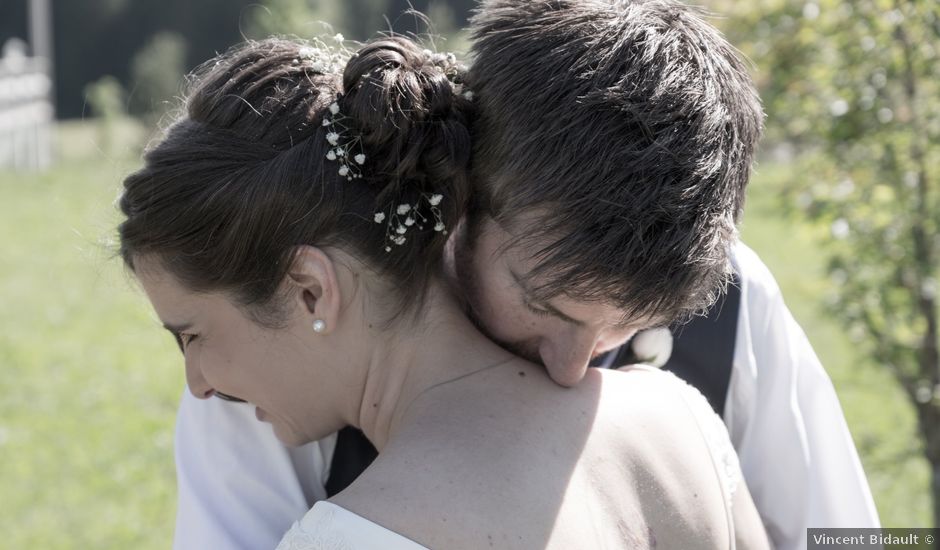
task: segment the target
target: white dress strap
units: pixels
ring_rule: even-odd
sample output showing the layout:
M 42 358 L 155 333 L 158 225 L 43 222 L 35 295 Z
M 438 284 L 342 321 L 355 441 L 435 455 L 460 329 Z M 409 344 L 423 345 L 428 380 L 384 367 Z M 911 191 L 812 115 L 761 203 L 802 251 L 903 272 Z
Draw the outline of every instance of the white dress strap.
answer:
M 427 548 L 388 529 L 328 501 L 318 501 L 299 522 L 295 522 L 282 539 L 275 550 L 428 550 Z

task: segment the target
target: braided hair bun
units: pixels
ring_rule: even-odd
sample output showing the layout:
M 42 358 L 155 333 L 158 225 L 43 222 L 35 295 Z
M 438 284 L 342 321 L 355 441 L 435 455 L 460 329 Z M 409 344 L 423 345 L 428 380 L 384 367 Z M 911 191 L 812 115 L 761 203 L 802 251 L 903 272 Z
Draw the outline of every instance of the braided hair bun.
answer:
M 471 152 L 469 122 L 471 104 L 462 94 L 463 70 L 452 54 L 433 53 L 402 37 L 387 37 L 368 43 L 350 58 L 343 73 L 343 96 L 340 102 L 343 112 L 352 118 L 360 133 L 362 147 L 370 159 L 365 175 L 382 188 L 378 202 L 407 199 L 418 193 L 443 195 L 450 215 L 445 216 L 448 227 L 456 222 L 456 214 L 461 212 L 469 194 L 467 175 Z

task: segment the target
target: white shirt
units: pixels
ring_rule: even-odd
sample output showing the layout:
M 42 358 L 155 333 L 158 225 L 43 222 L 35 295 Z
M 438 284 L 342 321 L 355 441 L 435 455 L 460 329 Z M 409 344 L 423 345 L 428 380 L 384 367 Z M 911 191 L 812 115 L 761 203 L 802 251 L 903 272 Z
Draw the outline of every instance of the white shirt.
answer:
M 739 242 L 734 251 L 734 263 L 740 278 L 741 296 L 733 368 L 723 417 L 739 457 L 744 477 L 774 546 L 782 550 L 805 549 L 807 527 L 880 527 L 873 500 L 832 384 L 805 336 L 786 307 L 775 280 L 754 252 Z M 197 400 L 187 390 L 183 396 L 177 424 L 176 451 L 179 496 L 174 550 L 274 548 L 293 523 L 305 515 L 315 501 L 325 498 L 325 487 L 335 436 L 294 449 L 285 448 L 275 437 L 269 425 L 256 420 L 252 406 L 215 399 Z
M 777 549 L 806 549 L 806 528 L 819 527 L 844 528 L 877 528 L 880 524 L 872 496 L 832 383 L 803 332 L 786 306 L 776 281 L 755 253 L 739 242 L 734 249 L 733 261 L 741 280 L 741 298 L 731 378 L 723 416 L 738 454 L 746 482 L 772 542 Z

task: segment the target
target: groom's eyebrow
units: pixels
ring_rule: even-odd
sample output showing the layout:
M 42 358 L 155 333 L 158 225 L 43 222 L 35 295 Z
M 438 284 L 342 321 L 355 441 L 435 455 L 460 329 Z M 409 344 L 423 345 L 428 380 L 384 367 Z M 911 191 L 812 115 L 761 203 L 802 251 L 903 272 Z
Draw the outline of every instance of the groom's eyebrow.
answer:
M 539 306 L 543 308 L 554 316 L 568 323 L 578 326 L 584 326 L 587 324 L 582 321 L 575 319 L 560 311 L 549 303 L 538 300 L 529 300 L 528 299 L 532 294 L 524 280 L 511 269 L 510 273 L 516 283 L 521 289 L 526 296 L 527 300 L 531 302 L 537 302 Z

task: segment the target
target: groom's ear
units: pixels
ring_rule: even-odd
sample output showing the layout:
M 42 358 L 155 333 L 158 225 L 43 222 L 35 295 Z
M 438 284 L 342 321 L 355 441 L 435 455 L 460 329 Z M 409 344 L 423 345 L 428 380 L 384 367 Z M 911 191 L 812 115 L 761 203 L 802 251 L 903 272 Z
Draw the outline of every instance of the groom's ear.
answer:
M 287 282 L 291 285 L 289 289 L 290 299 L 312 327 L 314 321 L 319 320 L 325 322 L 325 329 L 321 334 L 329 334 L 337 325 L 342 297 L 333 259 L 326 252 L 319 248 L 305 245 L 297 248 L 291 267 L 287 275 Z

